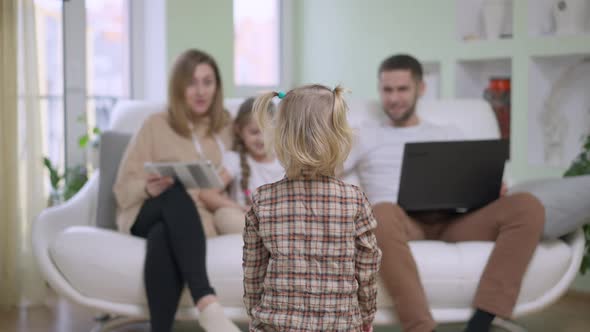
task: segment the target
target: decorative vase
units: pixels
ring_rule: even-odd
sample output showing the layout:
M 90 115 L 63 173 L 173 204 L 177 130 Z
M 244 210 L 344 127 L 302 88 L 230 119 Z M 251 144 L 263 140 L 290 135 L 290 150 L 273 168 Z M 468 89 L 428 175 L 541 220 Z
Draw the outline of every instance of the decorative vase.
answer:
M 578 34 L 583 33 L 590 15 L 589 11 L 590 7 L 590 0 L 556 0 L 553 5 L 552 11 L 555 21 L 555 33 L 559 35 L 574 34 Z
M 510 0 L 485 0 L 482 8 L 482 12 L 485 34 L 488 39 L 496 39 L 501 38 L 506 22 L 507 12 L 510 4 Z
M 60 204 L 64 202 L 65 201 L 63 193 L 63 190 L 60 188 L 52 188 L 49 194 L 47 205 L 49 207 L 55 206 Z
M 488 86 L 484 91 L 484 97 L 490 104 L 496 116 L 500 130 L 501 137 L 505 139 L 510 139 L 510 130 L 511 86 L 511 81 L 510 77 L 491 77 Z

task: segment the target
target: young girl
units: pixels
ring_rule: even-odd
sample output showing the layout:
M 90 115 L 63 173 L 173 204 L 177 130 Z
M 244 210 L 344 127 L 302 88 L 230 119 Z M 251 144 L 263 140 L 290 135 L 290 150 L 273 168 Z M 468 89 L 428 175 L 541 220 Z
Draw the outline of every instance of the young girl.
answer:
M 268 153 L 265 149 L 262 133 L 252 116 L 252 109 L 255 98 L 249 98 L 241 104 L 234 122 L 234 142 L 233 151 L 228 151 L 224 154 L 223 163 L 228 175 L 232 179 L 229 185 L 229 197 L 221 190 L 206 190 L 201 192 L 200 197 L 210 210 L 214 211 L 214 222 L 219 234 L 242 233 L 244 229 L 244 215 L 250 204 L 251 193 L 259 186 L 277 181 L 284 177 L 284 169 L 273 154 Z M 273 113 L 275 108 L 271 102 L 267 111 Z
M 286 177 L 277 182 L 260 187 L 253 194 L 251 207 L 247 213 L 244 234 L 243 267 L 244 271 L 244 303 L 251 320 L 250 331 L 370 331 L 376 310 L 376 280 L 381 257 L 373 231 L 377 225 L 366 197 L 358 187 L 342 182 L 335 177 L 335 169 L 341 166 L 350 151 L 352 136 L 346 117 L 347 107 L 342 96 L 342 88 L 338 87 L 332 90 L 320 85 L 310 85 L 294 89 L 286 94 L 273 92 L 260 96 L 254 104 L 255 117 L 286 171 Z M 271 120 L 266 109 L 274 96 L 282 98 L 278 111 Z

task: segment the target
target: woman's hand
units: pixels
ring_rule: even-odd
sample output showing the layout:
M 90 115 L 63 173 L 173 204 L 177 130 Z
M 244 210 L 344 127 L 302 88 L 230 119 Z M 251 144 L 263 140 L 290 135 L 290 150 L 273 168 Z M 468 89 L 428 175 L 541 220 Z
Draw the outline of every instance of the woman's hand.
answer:
M 149 174 L 147 179 L 146 188 L 147 193 L 152 197 L 156 197 L 169 188 L 175 181 L 170 177 L 163 177 L 159 175 L 155 174 Z
M 225 167 L 221 167 L 221 168 L 218 172 L 218 174 L 220 177 L 224 185 L 224 187 L 228 187 L 227 186 L 233 179 L 232 177 Z

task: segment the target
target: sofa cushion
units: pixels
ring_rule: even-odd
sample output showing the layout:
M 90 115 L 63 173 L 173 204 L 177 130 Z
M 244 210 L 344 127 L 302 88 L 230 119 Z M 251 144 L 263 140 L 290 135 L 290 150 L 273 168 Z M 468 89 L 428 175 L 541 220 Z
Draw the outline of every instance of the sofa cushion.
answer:
M 542 203 L 545 208 L 546 219 L 543 236 L 547 239 L 552 239 L 560 237 L 573 232 L 584 224 L 590 222 L 590 175 L 573 177 L 549 179 L 527 181 L 516 185 L 510 188 L 509 193 L 520 192 L 529 192 L 538 198 Z
M 61 273 L 73 287 L 88 297 L 126 304 L 145 304 L 146 300 L 143 288 L 142 269 L 145 252 L 145 243 L 143 239 L 107 230 L 84 226 L 77 226 L 67 229 L 58 235 L 50 248 L 50 255 Z M 480 277 L 493 247 L 492 242 L 476 242 L 446 243 L 438 241 L 419 241 L 410 243 L 427 296 L 432 309 L 450 308 L 465 309 L 470 308 Z M 207 240 L 207 268 L 210 280 L 222 304 L 231 307 L 243 308 L 242 236 L 238 234 L 220 236 Z M 526 273 L 518 304 L 533 302 L 556 286 L 568 269 L 572 255 L 571 248 L 561 240 L 545 241 L 538 247 Z M 383 308 L 392 308 L 391 301 L 381 286 L 378 296 L 378 307 Z M 186 290 L 183 296 L 181 307 L 193 306 Z
M 105 131 L 101 136 L 99 168 L 100 172 L 99 183 L 99 191 L 97 207 L 97 226 L 110 229 L 116 229 L 116 203 L 113 191 L 113 186 L 117 175 L 119 164 L 131 137 L 131 134 L 122 133 L 111 131 Z
M 73 226 L 60 233 L 54 240 L 49 249 L 50 256 L 58 269 L 71 286 L 87 297 L 123 304 L 147 304 L 144 288 L 143 275 L 143 266 L 145 255 L 145 239 L 121 233 L 116 231 L 86 226 Z M 234 234 L 207 239 L 207 253 L 219 253 L 207 255 L 207 268 L 210 280 L 221 303 L 229 306 L 242 307 L 242 248 L 243 242 L 240 234 Z M 181 301 L 181 307 L 194 307 L 189 292 L 185 289 Z

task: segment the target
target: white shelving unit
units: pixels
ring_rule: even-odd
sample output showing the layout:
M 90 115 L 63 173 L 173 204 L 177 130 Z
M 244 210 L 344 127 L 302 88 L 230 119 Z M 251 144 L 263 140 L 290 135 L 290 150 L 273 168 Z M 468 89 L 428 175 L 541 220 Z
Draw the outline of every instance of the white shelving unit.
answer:
M 441 95 L 441 66 L 439 62 L 423 62 L 424 80 L 426 84 L 426 90 L 423 98 L 428 99 L 440 99 Z
M 512 154 L 516 159 L 516 168 L 522 178 L 553 175 L 561 175 L 579 153 L 583 140 L 590 132 L 590 0 L 528 0 L 524 1 L 504 0 L 456 0 L 456 29 L 461 51 L 454 56 L 455 81 L 446 83 L 454 84 L 454 96 L 460 98 L 483 98 L 484 91 L 488 86 L 490 78 L 511 77 L 511 129 Z M 508 3 L 502 31 L 509 39 L 501 40 L 486 37 L 483 9 L 493 3 Z M 513 35 L 513 17 L 515 10 L 519 15 L 517 35 Z M 576 21 L 581 23 L 576 26 L 569 24 Z
M 511 38 L 513 34 L 513 0 L 457 0 L 456 5 L 457 31 L 457 36 L 460 41 L 483 40 L 488 40 L 502 38 Z M 501 25 L 501 36 L 490 36 L 489 31 L 486 31 L 486 18 L 485 14 L 487 6 L 493 6 L 496 8 L 491 10 L 492 13 L 498 9 L 497 5 L 505 6 L 503 11 L 498 14 L 499 22 L 496 23 Z
M 507 58 L 500 59 L 489 59 L 467 60 L 461 60 L 457 62 L 456 69 L 456 97 L 461 98 L 483 98 L 484 91 L 488 85 L 490 77 L 511 77 L 512 71 L 511 59 Z
M 558 56 L 536 56 L 531 58 L 529 68 L 529 85 L 528 98 L 529 102 L 528 115 L 528 155 L 529 163 L 533 165 L 547 165 L 557 167 L 567 167 L 578 154 L 585 138 L 590 132 L 590 61 L 590 54 L 585 54 Z

